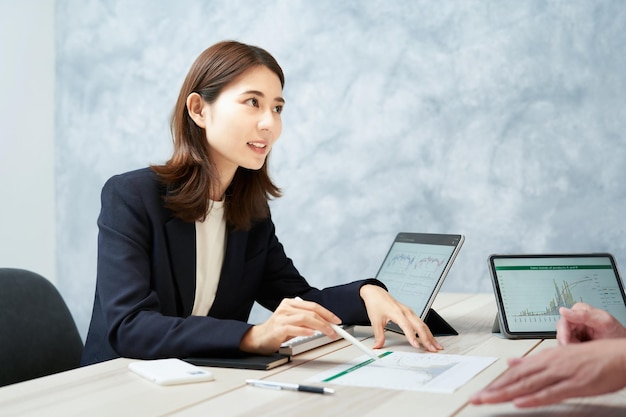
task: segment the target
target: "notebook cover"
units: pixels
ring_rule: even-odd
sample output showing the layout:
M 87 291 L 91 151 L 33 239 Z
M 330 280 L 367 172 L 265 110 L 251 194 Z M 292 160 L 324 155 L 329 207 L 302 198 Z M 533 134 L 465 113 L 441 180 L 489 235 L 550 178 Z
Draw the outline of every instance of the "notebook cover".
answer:
M 269 370 L 286 363 L 290 362 L 291 356 L 285 354 L 275 353 L 271 355 L 254 355 L 230 357 L 188 358 L 184 358 L 183 360 L 194 365 L 212 367 L 233 368 L 244 369 L 265 370 Z

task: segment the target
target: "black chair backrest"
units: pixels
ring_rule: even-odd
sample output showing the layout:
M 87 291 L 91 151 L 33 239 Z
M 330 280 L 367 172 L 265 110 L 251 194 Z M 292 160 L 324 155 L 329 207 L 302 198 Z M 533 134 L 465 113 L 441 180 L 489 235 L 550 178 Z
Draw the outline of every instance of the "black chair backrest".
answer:
M 73 318 L 61 295 L 49 281 L 36 273 L 22 269 L 0 268 L 0 386 L 11 384 L 75 368 L 79 366 L 83 343 Z

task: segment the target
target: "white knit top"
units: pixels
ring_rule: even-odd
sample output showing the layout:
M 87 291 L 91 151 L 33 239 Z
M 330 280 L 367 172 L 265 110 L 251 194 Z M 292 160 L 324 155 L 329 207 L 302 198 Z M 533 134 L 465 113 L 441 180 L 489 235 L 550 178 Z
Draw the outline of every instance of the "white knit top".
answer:
M 192 315 L 201 316 L 207 315 L 214 301 L 220 277 L 223 262 L 226 243 L 226 227 L 224 217 L 224 201 L 213 201 L 207 218 L 203 221 L 195 221 L 196 235 L 196 287 L 194 303 L 192 311 Z

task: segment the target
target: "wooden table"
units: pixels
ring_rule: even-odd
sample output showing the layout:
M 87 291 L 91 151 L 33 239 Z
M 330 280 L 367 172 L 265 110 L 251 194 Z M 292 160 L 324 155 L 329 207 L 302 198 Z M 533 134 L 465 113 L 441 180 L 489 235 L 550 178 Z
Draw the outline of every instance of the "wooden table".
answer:
M 413 416 L 542 416 L 626 416 L 626 389 L 613 394 L 591 398 L 571 400 L 560 405 L 527 410 L 517 409 L 510 404 L 474 407 L 466 403 L 469 396 L 492 381 L 506 369 L 506 357 L 519 357 L 555 344 L 555 340 L 506 340 L 490 332 L 496 312 L 493 294 L 455 294 L 441 293 L 433 308 L 461 334 L 437 338 L 445 347 L 444 353 L 480 356 L 496 356 L 498 360 L 453 394 L 439 394 L 334 385 L 336 395 L 319 395 L 297 392 L 268 390 L 247 386 L 244 381 L 249 378 L 299 383 L 315 375 L 362 355 L 361 351 L 342 340 L 296 356 L 291 363 L 268 371 L 210 368 L 216 379 L 210 382 L 165 387 L 156 385 L 128 371 L 129 359 L 119 359 L 0 388 L 0 416 L 35 416 L 39 417 L 66 416 L 92 417 L 101 416 L 220 416 L 294 416 L 384 416 L 388 417 Z M 413 351 L 401 335 L 387 331 L 386 349 Z M 372 335 L 369 327 L 358 327 L 355 335 L 370 345 Z

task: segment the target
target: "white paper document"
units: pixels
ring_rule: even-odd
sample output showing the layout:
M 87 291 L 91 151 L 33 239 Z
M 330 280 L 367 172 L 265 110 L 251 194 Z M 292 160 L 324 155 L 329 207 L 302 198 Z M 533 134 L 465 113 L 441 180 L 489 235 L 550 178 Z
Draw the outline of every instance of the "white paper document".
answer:
M 374 360 L 364 355 L 354 360 L 312 377 L 308 381 L 345 385 L 402 390 L 408 390 L 445 393 L 452 393 L 498 359 L 494 357 L 487 357 L 456 355 L 437 353 L 397 352 L 386 352 L 380 355 L 381 359 Z

